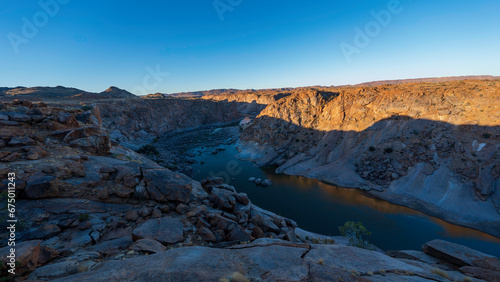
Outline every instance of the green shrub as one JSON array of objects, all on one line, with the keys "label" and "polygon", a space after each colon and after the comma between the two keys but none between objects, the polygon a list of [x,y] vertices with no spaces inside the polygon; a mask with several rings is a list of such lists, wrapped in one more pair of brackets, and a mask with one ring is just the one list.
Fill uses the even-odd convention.
[{"label": "green shrub", "polygon": [[79,220],[80,222],[84,222],[88,220],[89,220],[90,217],[88,213],[84,213],[79,215]]},{"label": "green shrub", "polygon": [[384,151],[385,153],[389,153],[388,154],[393,152],[393,148],[388,147],[390,148],[385,148]]},{"label": "green shrub", "polygon": [[373,146],[370,146],[369,149],[370,152],[372,152],[376,150],[377,149]]},{"label": "green shrub", "polygon": [[343,226],[339,226],[339,230],[343,236],[349,239],[349,245],[361,248],[368,249],[373,249],[373,248],[368,241],[363,240],[363,236],[368,236],[372,234],[365,228],[361,222],[348,221]]},{"label": "green shrub", "polygon": [[147,144],[138,149],[136,152],[138,152],[138,153],[150,156],[156,156],[160,155],[159,151],[157,149],[154,145],[150,144]]},{"label": "green shrub", "polygon": [[482,134],[482,137],[486,139],[488,139],[492,136],[488,133],[486,132]]}]

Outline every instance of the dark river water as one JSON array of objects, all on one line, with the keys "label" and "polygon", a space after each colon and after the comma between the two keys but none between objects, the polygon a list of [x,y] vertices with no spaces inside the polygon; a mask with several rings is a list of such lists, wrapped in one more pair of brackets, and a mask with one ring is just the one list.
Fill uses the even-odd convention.
[{"label": "dark river water", "polygon": [[[199,181],[210,176],[221,176],[238,191],[247,193],[254,204],[288,218],[295,220],[301,228],[309,231],[326,235],[339,236],[338,226],[343,225],[347,221],[361,221],[366,228],[373,234],[366,238],[372,243],[384,250],[403,249],[421,250],[423,244],[434,239],[442,239],[457,243],[500,257],[500,239],[475,230],[450,224],[417,211],[363,195],[359,190],[341,188],[303,177],[276,174],[272,168],[256,168],[253,163],[236,159],[237,149],[233,146],[225,146],[226,150],[214,155],[209,152],[204,153],[197,157],[198,164],[193,165],[195,173],[193,178]],[[272,180],[273,185],[265,188],[248,181],[251,176],[259,178]]]}]

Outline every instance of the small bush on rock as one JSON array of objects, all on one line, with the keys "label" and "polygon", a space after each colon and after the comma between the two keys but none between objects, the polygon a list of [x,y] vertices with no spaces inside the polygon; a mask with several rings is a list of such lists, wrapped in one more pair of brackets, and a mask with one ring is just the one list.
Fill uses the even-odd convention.
[{"label": "small bush on rock", "polygon": [[343,236],[349,239],[349,245],[356,247],[367,249],[374,249],[372,245],[367,241],[363,240],[363,236],[368,236],[372,234],[365,228],[361,222],[348,221],[343,226],[339,226],[339,229],[342,235]]},{"label": "small bush on rock", "polygon": [[150,156],[157,156],[160,154],[158,150],[155,146],[151,144],[147,144],[138,149],[136,152],[138,152],[138,153]]}]

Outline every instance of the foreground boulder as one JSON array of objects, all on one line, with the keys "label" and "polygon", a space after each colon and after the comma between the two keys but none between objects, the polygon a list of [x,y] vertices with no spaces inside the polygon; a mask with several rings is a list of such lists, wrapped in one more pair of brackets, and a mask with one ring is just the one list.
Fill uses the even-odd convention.
[{"label": "foreground boulder", "polygon": [[169,170],[145,170],[143,174],[146,190],[151,200],[162,202],[172,201],[183,202],[185,203],[188,199],[193,188],[191,179],[184,175],[173,172]]},{"label": "foreground boulder", "polygon": [[465,246],[457,244],[442,240],[433,240],[423,245],[423,249],[426,253],[430,255],[448,262],[458,266],[482,266],[484,261],[490,260],[491,261],[495,261],[500,270],[500,262],[497,258],[469,248]]},{"label": "foreground boulder", "polygon": [[10,252],[11,247],[7,246],[0,249],[0,256],[3,269],[11,269],[10,263],[14,263],[15,267],[15,274],[18,275],[31,272],[38,266],[41,252],[40,244],[43,242],[40,240],[33,240],[20,243],[16,245],[15,261],[11,262],[9,258]]},{"label": "foreground boulder", "polygon": [[164,217],[159,219],[152,219],[147,221],[143,223],[133,230],[132,235],[133,240],[136,241],[140,239],[150,239],[155,240],[163,244],[171,244],[179,242],[184,239],[183,234],[183,230],[184,226],[179,219],[175,218]]}]

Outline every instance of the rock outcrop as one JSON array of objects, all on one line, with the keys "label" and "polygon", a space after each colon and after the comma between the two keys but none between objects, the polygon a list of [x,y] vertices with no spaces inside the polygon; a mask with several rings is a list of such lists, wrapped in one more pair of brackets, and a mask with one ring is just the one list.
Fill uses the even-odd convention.
[{"label": "rock outcrop", "polygon": [[260,165],[278,165],[277,172],[306,176],[341,186],[365,189],[370,193],[391,202],[407,206],[458,224],[472,227],[500,237],[500,197],[498,191],[500,184],[500,80],[468,80],[438,83],[410,84],[359,88],[348,87],[322,91],[311,90],[285,97],[266,107],[252,124],[243,131],[240,142],[241,157],[255,161]]},{"label": "rock outcrop", "polygon": [[145,144],[151,143],[154,138],[160,135],[178,130],[184,130],[191,129],[212,124],[221,124],[234,122],[240,119],[240,115],[235,105],[230,103],[218,103],[200,100],[178,99],[160,99],[156,100],[144,99],[140,99],[132,102],[122,101],[107,102],[98,105],[101,109],[104,126],[110,131],[111,140],[116,143],[135,150]]}]

